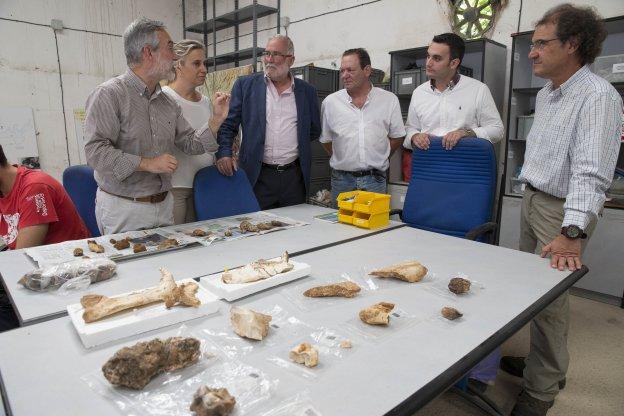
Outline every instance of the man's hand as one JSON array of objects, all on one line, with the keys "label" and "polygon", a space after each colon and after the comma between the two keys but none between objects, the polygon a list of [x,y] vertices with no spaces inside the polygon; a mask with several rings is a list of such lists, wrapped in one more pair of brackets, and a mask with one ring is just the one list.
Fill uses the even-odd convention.
[{"label": "man's hand", "polygon": [[460,139],[466,136],[466,130],[462,129],[457,129],[459,130],[452,131],[448,133],[443,137],[442,142],[442,146],[447,150],[451,150],[457,143]]},{"label": "man's hand", "polygon": [[557,268],[561,271],[565,270],[567,264],[568,270],[573,271],[579,269],[582,267],[580,256],[581,250],[581,239],[571,239],[559,234],[553,241],[552,241],[542,249],[541,256],[545,257],[549,254],[551,255],[551,259],[550,263],[552,268]]},{"label": "man's hand", "polygon": [[153,158],[142,157],[139,166],[139,170],[154,173],[173,173],[176,169],[178,164],[177,159],[173,156],[166,153]]},{"label": "man's hand", "polygon": [[236,172],[238,168],[237,161],[231,157],[223,157],[218,159],[216,163],[217,168],[220,173],[226,176],[232,176],[235,170]]},{"label": "man's hand", "polygon": [[428,150],[430,143],[429,134],[425,133],[417,133],[412,136],[411,140],[413,144],[413,145],[422,150]]},{"label": "man's hand", "polygon": [[230,94],[221,92],[215,92],[212,100],[213,114],[214,119],[220,124],[227,118],[229,110],[230,98]]}]

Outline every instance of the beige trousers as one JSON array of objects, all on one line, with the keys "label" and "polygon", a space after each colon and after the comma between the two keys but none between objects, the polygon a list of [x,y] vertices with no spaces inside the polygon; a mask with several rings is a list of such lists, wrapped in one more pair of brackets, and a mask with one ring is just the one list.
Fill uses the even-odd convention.
[{"label": "beige trousers", "polygon": [[[569,363],[569,355],[567,347],[567,339],[569,327],[569,296],[567,291],[549,305],[534,318],[530,325],[530,351],[526,360],[526,367],[524,371],[524,388],[531,396],[544,401],[552,401],[558,392],[558,382],[565,378]],[[540,191],[533,191],[526,188],[522,202],[520,236],[520,250],[531,253],[540,254],[543,247],[549,243],[560,234],[564,215],[563,207],[565,200],[554,197]],[[582,253],[596,225],[596,219],[593,219],[585,231],[589,237],[582,241]]]},{"label": "beige trousers", "polygon": [[193,188],[183,188],[172,188],[170,192],[173,194],[173,205],[174,225],[196,222],[196,215],[194,207]]}]

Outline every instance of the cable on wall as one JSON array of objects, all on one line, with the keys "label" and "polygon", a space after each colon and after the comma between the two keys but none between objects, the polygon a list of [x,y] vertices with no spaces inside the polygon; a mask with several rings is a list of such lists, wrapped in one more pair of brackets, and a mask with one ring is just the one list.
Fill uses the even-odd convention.
[{"label": "cable on wall", "polygon": [[65,133],[66,147],[67,161],[69,166],[71,166],[71,161],[69,149],[69,144],[66,113],[64,102],[64,93],[62,75],[61,71],[60,56],[58,45],[58,40],[56,30],[53,29],[54,36],[56,49],[59,77],[61,96],[61,100]]},{"label": "cable on wall", "polygon": [[523,4],[523,0],[520,0],[519,14],[518,15],[517,32],[521,31],[520,30],[521,19]]}]

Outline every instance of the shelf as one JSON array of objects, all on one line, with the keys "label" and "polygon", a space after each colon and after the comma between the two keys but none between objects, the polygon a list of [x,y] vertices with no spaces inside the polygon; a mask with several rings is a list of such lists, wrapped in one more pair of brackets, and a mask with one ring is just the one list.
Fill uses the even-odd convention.
[{"label": "shelf", "polygon": [[[215,57],[216,61],[216,65],[220,65],[230,63],[237,61],[241,61],[253,58],[253,52],[255,48],[257,57],[260,57],[262,52],[264,51],[264,48],[259,47],[253,48],[248,48],[219,55]],[[207,67],[213,66],[213,57],[208,57],[205,62]]]},{"label": "shelf", "polygon": [[604,204],[604,208],[624,209],[624,204],[621,204],[616,202],[610,201],[606,201]]},{"label": "shelf", "polygon": [[524,139],[509,139],[510,142],[522,142],[526,143],[526,140]]},{"label": "shelf", "polygon": [[235,26],[253,20],[253,12],[255,7],[257,19],[263,17],[279,12],[277,8],[270,7],[263,5],[258,4],[254,5],[250,5],[206,21],[195,24],[187,27],[186,31],[197,33],[212,33],[213,29],[213,20],[216,31]]},{"label": "shelf", "polygon": [[530,88],[514,88],[512,91],[515,93],[522,94],[526,94],[531,95],[536,94],[540,91],[542,87],[534,87]]}]

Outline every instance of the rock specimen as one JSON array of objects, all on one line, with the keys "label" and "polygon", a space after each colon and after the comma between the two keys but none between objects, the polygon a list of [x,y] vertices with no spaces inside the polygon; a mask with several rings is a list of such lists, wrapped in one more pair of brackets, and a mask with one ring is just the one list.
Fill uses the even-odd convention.
[{"label": "rock specimen", "polygon": [[202,237],[207,235],[207,232],[201,229],[196,229],[190,234],[193,236],[198,237]]},{"label": "rock specimen", "polygon": [[132,309],[158,302],[164,302],[167,309],[177,304],[196,307],[200,305],[199,299],[195,296],[198,289],[198,284],[194,282],[190,282],[179,285],[176,284],[170,272],[163,268],[160,268],[161,276],[160,282],[158,286],[119,297],[111,298],[101,295],[86,295],[81,298],[81,304],[84,308],[83,319],[87,323],[96,321],[121,311]]},{"label": "rock specimen", "polygon": [[289,353],[289,358],[296,363],[305,365],[307,367],[315,367],[318,363],[318,351],[308,343],[301,343],[292,349]]},{"label": "rock specimen", "polygon": [[135,253],[144,252],[146,251],[146,247],[145,245],[141,243],[136,243],[138,244],[133,245],[133,252]]},{"label": "rock specimen", "polygon": [[457,277],[451,279],[448,285],[448,289],[452,292],[456,294],[460,294],[467,293],[470,289],[471,283],[469,280]]},{"label": "rock specimen", "polygon": [[126,249],[130,247],[130,243],[129,238],[123,238],[125,239],[118,240],[114,243],[113,244],[115,248],[115,249],[120,250]]},{"label": "rock specimen", "polygon": [[106,362],[102,368],[104,376],[111,384],[137,390],[144,388],[152,378],[165,371],[173,371],[184,368],[196,362],[200,355],[200,341],[194,338],[171,337],[165,340],[155,339],[148,342],[140,342],[130,347],[125,347],[119,350]]},{"label": "rock specimen", "polygon": [[232,230],[228,230],[224,231],[224,236],[226,237],[230,237],[234,234],[230,231]]},{"label": "rock specimen", "polygon": [[174,238],[170,238],[165,240],[159,244],[158,243],[157,249],[160,250],[168,249],[179,245],[179,242],[175,239]]},{"label": "rock specimen", "polygon": [[276,227],[283,227],[289,225],[289,224],[283,222],[278,220],[273,220],[270,222],[271,226]]},{"label": "rock specimen", "polygon": [[104,247],[100,245],[94,240],[88,240],[87,243],[88,243],[88,247],[91,252],[98,253],[102,253],[105,251]]},{"label": "rock specimen", "polygon": [[241,232],[245,233],[246,232],[257,232],[259,231],[258,227],[247,220],[243,220],[240,224],[239,227],[241,231]]},{"label": "rock specimen", "polygon": [[373,271],[369,274],[379,277],[386,278],[395,278],[412,283],[421,281],[428,271],[422,264],[416,261],[406,261],[391,266]]},{"label": "rock specimen", "polygon": [[250,309],[239,307],[232,307],[230,311],[230,320],[235,333],[242,337],[257,340],[261,340],[268,335],[269,324],[272,319],[272,316],[256,312]]},{"label": "rock specimen", "polygon": [[289,256],[286,251],[280,258],[272,260],[267,260],[261,259],[236,269],[225,271],[222,274],[222,281],[227,284],[236,283],[247,283],[265,279],[273,276],[282,273],[292,270],[294,266],[292,263],[289,263]]},{"label": "rock specimen", "polygon": [[304,296],[309,297],[344,297],[351,298],[357,295],[357,294],[362,289],[356,283],[348,281],[343,281],[343,282],[321,286],[314,287],[309,289],[304,292]]},{"label": "rock specimen", "polygon": [[340,348],[347,349],[352,348],[352,342],[349,340],[344,340],[339,343]]},{"label": "rock specimen", "polygon": [[459,318],[463,316],[464,315],[457,310],[457,309],[450,307],[443,307],[441,311],[442,316],[447,319],[450,320],[454,320]]},{"label": "rock specimen", "polygon": [[231,413],[236,403],[235,399],[231,396],[226,388],[211,388],[207,386],[201,386],[194,395],[193,400],[190,406],[190,410],[196,414],[196,416],[226,416]]},{"label": "rock specimen", "polygon": [[76,257],[80,257],[84,255],[83,250],[82,248],[75,248],[73,251],[73,255]]},{"label": "rock specimen", "polygon": [[395,305],[392,303],[385,302],[381,302],[360,311],[359,314],[360,319],[364,322],[371,325],[387,325],[389,322],[389,314],[393,309]]}]

